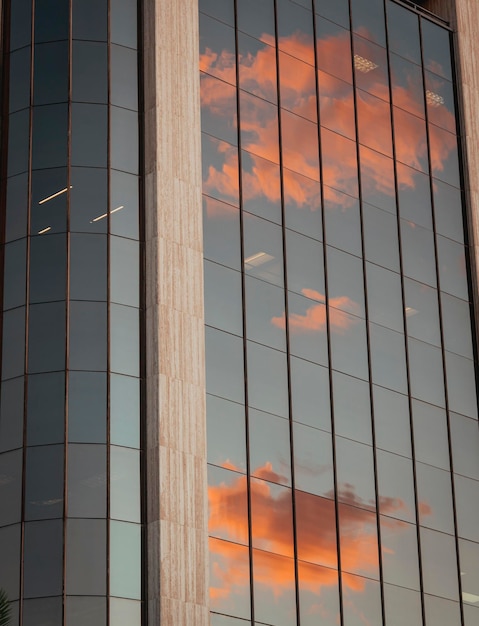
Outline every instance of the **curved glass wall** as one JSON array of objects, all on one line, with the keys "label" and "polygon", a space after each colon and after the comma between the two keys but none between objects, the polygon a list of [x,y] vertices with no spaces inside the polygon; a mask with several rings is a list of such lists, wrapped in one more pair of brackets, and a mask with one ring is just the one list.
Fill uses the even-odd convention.
[{"label": "curved glass wall", "polygon": [[15,613],[12,626],[56,625],[128,626],[141,624],[140,400],[140,266],[137,33],[137,2],[132,0],[16,0],[5,4],[5,36],[4,161],[2,170],[3,246],[4,265],[0,431],[0,584],[14,603]]},{"label": "curved glass wall", "polygon": [[477,508],[479,486],[477,404],[467,260],[449,30],[391,0],[200,0],[200,54],[202,115],[209,468],[210,595],[213,626],[270,625],[471,626],[478,621],[479,590]]}]

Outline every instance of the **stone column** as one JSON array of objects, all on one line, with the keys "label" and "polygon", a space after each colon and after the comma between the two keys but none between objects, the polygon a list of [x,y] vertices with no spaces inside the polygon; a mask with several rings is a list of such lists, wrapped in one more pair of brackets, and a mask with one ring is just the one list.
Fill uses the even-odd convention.
[{"label": "stone column", "polygon": [[144,0],[145,165],[146,255],[146,313],[147,377],[146,392],[147,438],[146,445],[147,475],[148,625],[155,626],[205,626],[209,623],[208,586],[205,378],[201,186],[200,116],[198,58],[198,0]]}]

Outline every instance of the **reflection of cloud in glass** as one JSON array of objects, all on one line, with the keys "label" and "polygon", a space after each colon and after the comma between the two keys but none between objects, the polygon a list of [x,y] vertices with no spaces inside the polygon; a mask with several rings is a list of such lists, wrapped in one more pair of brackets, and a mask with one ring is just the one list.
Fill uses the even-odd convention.
[{"label": "reflection of cloud in glass", "polygon": [[[395,118],[397,152],[402,161],[416,168],[424,169],[427,156],[424,123],[420,118],[403,111],[416,111],[415,95],[405,86],[396,86],[394,99],[397,108]],[[251,106],[251,96],[242,111],[241,126],[246,140],[242,148],[273,161],[277,160],[278,146],[277,121],[273,106],[265,106],[267,102],[254,98],[262,106]],[[341,137],[330,134],[323,142],[323,156],[324,178],[329,186],[353,195],[357,194],[356,154]],[[311,75],[309,71],[297,72],[298,64],[282,63],[281,70],[281,86],[293,110],[309,107],[315,97],[311,92]],[[289,149],[287,167],[313,179],[317,178],[316,142],[311,140],[309,124],[302,123],[294,127],[297,150]],[[248,54],[247,62],[242,67],[242,80],[247,85],[275,83],[275,49],[265,45],[256,55]],[[335,78],[327,85],[327,75],[321,73],[321,91],[329,95],[321,100],[328,109],[328,117],[331,117],[331,106],[336,110],[335,114],[340,122],[344,110],[351,107],[350,93]],[[368,174],[368,178],[382,193],[395,194],[390,176],[382,170],[387,164],[372,151],[363,153],[361,166]],[[211,165],[205,182],[206,192],[217,186],[222,194],[235,191],[237,187],[236,171],[229,156],[221,168]],[[214,64],[216,75],[233,83],[234,61],[231,52],[225,50],[219,55],[208,50],[201,56],[201,68],[206,71]],[[447,159],[456,146],[454,135],[443,134],[431,144],[431,159],[434,172],[442,172]],[[278,200],[278,186],[268,184],[259,167],[247,180],[249,197],[255,193],[265,196],[270,200]],[[224,103],[221,93],[221,82],[209,91],[206,80],[201,96],[203,106],[223,110],[225,116],[231,114],[224,106],[229,96],[229,86],[225,85]],[[281,49],[295,52],[300,59],[310,44],[298,34],[293,34],[287,42],[285,37]],[[372,104],[363,112],[361,124],[367,135],[373,136],[377,131],[377,112]],[[294,184],[285,186],[290,199],[305,207],[310,201],[307,191]],[[343,49],[343,43],[339,34],[322,42],[322,47],[326,45],[338,63],[343,56],[332,53]],[[441,105],[442,126],[448,128],[454,127],[454,113]],[[377,83],[375,91],[376,96],[388,98],[388,85]],[[401,183],[414,188],[414,177]],[[289,119],[285,117],[283,132],[288,132]],[[339,196],[330,200],[345,200]]]},{"label": "reflection of cloud in glass", "polygon": [[[325,296],[312,289],[302,289],[301,293],[309,299],[318,301],[320,304],[311,304],[303,315],[295,313],[289,316],[289,327],[292,332],[300,333],[317,332],[324,332],[326,329],[326,319]],[[333,329],[337,332],[345,332],[354,322],[354,318],[340,310],[346,308],[351,311],[360,311],[359,305],[347,296],[342,296],[330,299],[330,322]],[[278,328],[285,329],[285,313],[280,316],[272,318],[271,323]]]}]

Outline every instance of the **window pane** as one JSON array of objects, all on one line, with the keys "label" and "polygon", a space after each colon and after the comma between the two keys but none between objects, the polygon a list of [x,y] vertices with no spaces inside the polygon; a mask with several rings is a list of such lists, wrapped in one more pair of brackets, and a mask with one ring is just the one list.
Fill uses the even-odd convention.
[{"label": "window pane", "polygon": [[67,556],[66,573],[66,594],[89,595],[105,595],[107,578],[106,563],[107,558],[106,549],[106,522],[102,520],[69,519],[67,524],[66,549]]},{"label": "window pane", "polygon": [[115,521],[110,522],[110,523],[110,591],[111,595],[134,599],[141,599],[141,525],[133,524]]},{"label": "window pane", "polygon": [[61,595],[62,591],[63,529],[62,519],[49,521],[29,522],[25,524],[24,553],[24,594],[27,598]]},{"label": "window pane", "polygon": [[61,370],[65,368],[65,303],[59,302],[50,304],[38,304],[30,306],[29,321],[29,339],[28,348],[29,356],[28,367],[29,373],[34,373]]},{"label": "window pane", "polygon": [[40,446],[27,448],[26,470],[25,517],[29,519],[61,518],[63,514],[64,503],[63,498],[63,484],[64,446]]},{"label": "window pane", "polygon": [[118,305],[110,305],[110,366],[112,371],[133,376],[139,376],[139,352],[140,348],[139,337],[139,310],[134,308]]},{"label": "window pane", "polygon": [[106,517],[106,474],[107,468],[106,447],[99,445],[85,445],[71,444],[68,448],[68,511],[70,517]]},{"label": "window pane", "polygon": [[90,302],[72,301],[70,305],[70,333],[69,356],[69,365],[71,369],[101,371],[106,370],[107,350],[107,318],[106,304]]}]

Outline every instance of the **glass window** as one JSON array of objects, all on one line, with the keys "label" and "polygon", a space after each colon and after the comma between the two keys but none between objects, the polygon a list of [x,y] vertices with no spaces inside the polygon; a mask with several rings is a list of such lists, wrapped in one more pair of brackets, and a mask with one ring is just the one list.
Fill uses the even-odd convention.
[{"label": "glass window", "polygon": [[[67,523],[66,552],[68,556],[66,562],[66,593],[74,595],[105,595],[107,575],[106,563],[107,559],[106,546],[106,522],[101,520],[69,519]],[[111,576],[116,572],[112,562],[111,567]]]},{"label": "glass window", "polygon": [[[362,260],[328,246],[326,247],[327,257],[328,287],[329,303],[330,307],[354,314],[358,316],[364,317],[364,290],[363,267]],[[334,312],[330,314],[334,317]]]},{"label": "glass window", "polygon": [[316,82],[316,78],[314,69],[311,65],[302,62],[286,53],[279,52],[279,72],[280,86],[281,106],[295,114],[306,118],[314,122],[317,122]]},{"label": "glass window", "polygon": [[[70,330],[69,353],[69,365],[70,369],[101,371],[106,370],[107,352],[107,315],[106,304],[93,302],[73,301],[70,304]],[[114,337],[112,328],[112,351],[114,348]]]},{"label": "glass window", "polygon": [[[344,504],[339,504],[338,510],[339,514],[340,544],[343,571],[366,575],[370,578],[379,579],[379,564],[377,536],[377,522],[375,513]],[[350,500],[354,500],[353,494]]]},{"label": "glass window", "polygon": [[207,196],[203,196],[203,236],[204,254],[205,258],[221,263],[223,265],[237,269],[241,269],[240,227],[239,212],[236,208]]},{"label": "glass window", "polygon": [[[241,546],[237,544],[216,539],[210,538],[209,543],[210,585],[211,609],[250,619],[250,569],[249,550],[247,546]],[[238,575],[233,585],[229,575],[231,571],[237,571]]]},{"label": "glass window", "polygon": [[106,517],[106,474],[107,470],[106,447],[102,445],[89,445],[69,444],[68,449],[68,512],[70,517]]},{"label": "glass window", "polygon": [[27,425],[27,442],[29,446],[51,443],[60,443],[64,441],[65,421],[65,377],[63,373],[57,372],[53,373],[29,375],[28,380]]},{"label": "glass window", "polygon": [[110,300],[116,303],[139,307],[140,260],[139,243],[122,237],[110,236]]},{"label": "glass window", "polygon": [[422,37],[424,64],[427,69],[450,80],[452,79],[452,75],[449,32],[443,28],[426,19],[421,19]]},{"label": "glass window", "polygon": [[385,27],[384,8],[382,0],[354,0],[352,7],[352,24],[354,32],[385,46]]},{"label": "glass window", "polygon": [[397,272],[399,272],[399,255],[398,244],[397,221],[395,216],[364,203],[363,208],[365,256],[367,260]]},{"label": "glass window", "polygon": [[[391,50],[404,57],[421,65],[421,54],[419,36],[419,25],[417,15],[411,11],[406,7],[401,6],[389,0],[386,5],[388,22],[388,44]],[[404,33],[408,34],[407,38],[404,37]]]},{"label": "glass window", "polygon": [[[243,336],[242,300],[242,282],[240,273],[217,264],[205,260],[204,265],[205,320],[206,324],[237,335]],[[261,296],[263,284],[266,289],[266,283],[259,283],[259,289],[255,289],[254,293]],[[263,320],[268,324],[269,320]]]},{"label": "glass window", "polygon": [[471,313],[469,303],[449,295],[445,293],[441,293],[442,317],[444,340],[444,346],[446,350],[459,354],[473,360],[473,343],[471,333]]},{"label": "glass window", "polygon": [[19,0],[12,5],[10,19],[10,50],[14,50],[20,48],[29,44],[31,40],[32,8],[31,0]]},{"label": "glass window", "polygon": [[67,3],[58,3],[57,0],[37,0],[35,4],[35,41],[39,42],[60,40],[68,38],[69,14],[69,8]]},{"label": "glass window", "polygon": [[21,563],[20,524],[0,528],[0,552],[2,555],[2,567],[0,570],[0,584],[11,600],[19,598],[20,592],[20,567]]},{"label": "glass window", "polygon": [[[424,92],[423,79],[421,67],[404,59],[391,52],[390,57],[392,99],[394,106],[409,112],[418,117],[424,118],[425,114],[424,109]],[[410,41],[408,36],[408,43]]]},{"label": "glass window", "polygon": [[33,169],[37,169],[61,167],[66,165],[67,159],[68,117],[68,108],[66,104],[55,104],[51,105],[34,107],[33,114],[32,165]]},{"label": "glass window", "polygon": [[[241,33],[238,33],[238,67],[240,88],[250,93],[276,104],[277,99],[276,49],[271,45],[267,45],[263,42]],[[234,82],[234,77],[233,75],[229,82]],[[314,69],[313,71],[313,81],[314,79]],[[224,80],[228,80],[225,75]],[[273,44],[274,40],[269,43]]]},{"label": "glass window", "polygon": [[[200,13],[199,17],[200,27],[200,62],[199,66],[201,70],[219,78],[231,84],[236,84],[235,49],[235,33],[234,29],[205,15]],[[208,95],[205,91],[202,96]]]},{"label": "glass window", "polygon": [[110,619],[111,623],[120,626],[141,626],[142,604],[138,601],[134,601],[117,598],[110,598]]},{"label": "glass window", "polygon": [[428,344],[409,338],[408,342],[409,352],[409,365],[411,384],[411,396],[439,406],[444,406],[444,374],[441,350]]},{"label": "glass window", "polygon": [[22,623],[26,626],[34,626],[39,623],[43,626],[51,626],[62,622],[62,600],[60,596],[56,598],[49,598],[30,600],[24,601],[23,610]]},{"label": "glass window", "polygon": [[[93,232],[106,233],[108,224],[107,193],[107,170],[82,167],[71,167],[70,215],[70,231],[75,232]],[[111,172],[112,195],[116,174]]]},{"label": "glass window", "polygon": [[10,54],[9,60],[10,64],[9,69],[10,74],[9,79],[9,105],[8,109],[10,113],[28,107],[30,103],[30,75],[31,47],[29,46]]},{"label": "glass window", "polygon": [[318,135],[316,124],[282,109],[281,112],[281,131],[282,145],[281,147],[284,167],[315,180],[319,180],[319,158]]},{"label": "glass window", "polygon": [[259,550],[254,550],[253,555],[254,596],[255,620],[261,623],[273,622],[274,626],[295,626],[296,620],[295,581],[294,560],[290,558],[273,554]]},{"label": "glass window", "polygon": [[65,365],[65,306],[63,302],[48,304],[30,305],[29,322],[29,337],[28,350],[29,354],[28,367],[29,373],[33,373],[60,370],[64,369]]},{"label": "glass window", "polygon": [[357,256],[362,256],[362,249],[360,216],[359,201],[351,197],[324,186],[325,202],[325,223],[326,237],[328,244],[335,247],[346,251]]},{"label": "glass window", "polygon": [[113,304],[110,307],[110,367],[113,372],[134,376],[139,376],[139,352],[140,348],[139,333],[139,310],[134,308]]},{"label": "glass window", "polygon": [[[327,336],[326,331],[326,307],[323,301],[318,303],[319,295],[311,289],[311,295],[315,300],[310,299],[288,292],[288,315],[290,352],[295,356],[324,365],[328,364]],[[284,328],[284,317],[278,317],[273,320],[280,328]],[[333,313],[335,319],[342,318],[345,314],[339,311]]]},{"label": "glass window", "polygon": [[[275,31],[274,0],[242,0],[237,7],[237,18],[239,30],[243,31],[257,38],[272,44],[274,43]],[[226,4],[223,0],[221,4]]]},{"label": "glass window", "polygon": [[140,421],[140,387],[138,379],[127,376],[123,376],[115,374],[110,374],[110,440],[112,444],[138,448],[140,447],[140,435],[139,431]]},{"label": "glass window", "polygon": [[468,291],[466,267],[465,252],[464,246],[443,237],[437,235],[437,251],[438,257],[439,277],[441,290],[464,300],[468,300]]},{"label": "glass window", "polygon": [[382,553],[383,574],[384,582],[419,591],[420,588],[418,564],[418,554],[417,531],[416,526],[397,519],[381,516],[380,521]]},{"label": "glass window", "polygon": [[439,322],[438,303],[438,295],[437,290],[412,280],[405,278],[404,281],[405,309],[407,330],[409,336],[419,339],[437,346],[441,346],[441,338]]},{"label": "glass window", "polygon": [[[81,104],[75,103],[70,106],[72,111],[71,132],[71,163],[75,166],[106,167],[107,163],[107,150],[108,116],[107,106],[98,104]],[[119,149],[128,154],[134,153],[135,141],[128,144],[128,148],[124,145],[118,146],[117,140],[118,127],[113,125],[115,118],[113,110],[117,108],[111,107],[112,120],[111,141],[112,145],[112,154],[116,154]],[[112,159],[112,167],[116,166]],[[115,152],[113,149],[115,143]]]},{"label": "glass window", "polygon": [[114,519],[137,522],[141,522],[140,507],[140,455],[139,451],[116,446],[111,446],[110,451],[110,517]]},{"label": "glass window", "polygon": [[331,434],[294,422],[293,427],[294,453],[295,485],[297,489],[320,496],[331,498],[334,492],[334,478]]},{"label": "glass window", "polygon": [[347,376],[338,372],[333,372],[333,390],[335,433],[340,436],[372,445],[371,420],[371,408],[370,401],[369,384],[358,379]]},{"label": "glass window", "polygon": [[[337,568],[336,518],[334,500],[320,497],[300,491],[295,491],[296,513],[297,555],[303,561],[324,565],[329,568]],[[330,570],[330,576],[335,575]]]},{"label": "glass window", "polygon": [[278,45],[279,49],[312,65],[314,64],[313,27],[311,12],[304,9],[289,0],[277,0],[277,13]]},{"label": "glass window", "polygon": [[329,383],[329,376],[328,369],[293,356],[290,357],[292,409],[294,420],[327,431],[331,430],[330,416]]},{"label": "glass window", "polygon": [[8,380],[1,383],[0,409],[0,452],[11,450],[22,447],[23,443],[23,423],[24,401],[24,377]]},{"label": "glass window", "polygon": [[19,376],[24,374],[25,350],[25,307],[21,307],[10,311],[4,312],[3,316],[2,353],[2,380]]},{"label": "glass window", "polygon": [[[242,150],[242,205],[244,210],[279,224],[282,222],[281,207],[280,172],[277,164]],[[291,210],[304,208],[297,197],[297,205]],[[308,188],[303,194],[309,198]],[[305,214],[304,210],[298,212]],[[313,206],[310,211],[315,211]],[[288,194],[294,194],[294,190]]]},{"label": "glass window", "polygon": [[393,111],[395,134],[395,148],[397,160],[407,165],[423,172],[428,173],[428,158],[427,149],[426,126],[424,120],[394,106]]},{"label": "glass window", "polygon": [[32,237],[30,241],[30,268],[29,281],[30,289],[29,294],[31,303],[47,302],[66,299],[66,275],[67,253],[66,235],[47,235]]},{"label": "glass window", "polygon": [[[330,334],[332,364],[334,369],[338,370],[365,380],[369,379],[367,353],[366,326],[364,320],[349,314],[340,311],[334,312],[334,316],[330,316],[330,324],[331,336]],[[331,312],[335,311],[331,308]]]},{"label": "glass window", "polygon": [[342,134],[351,139],[355,140],[355,124],[353,90],[352,85],[329,74],[322,71],[318,71],[318,83],[320,102],[320,123],[331,130]]},{"label": "glass window", "polygon": [[122,172],[110,170],[110,230],[112,234],[137,239],[139,238],[139,181],[137,176]]},{"label": "glass window", "polygon": [[[389,212],[396,215],[395,185],[394,180],[394,164],[392,159],[366,147],[360,145],[360,156],[361,192],[362,200],[367,203]],[[373,123],[379,123],[379,121],[374,121]]]},{"label": "glass window", "polygon": [[[231,25],[234,24],[234,5],[233,0],[199,0],[199,7],[200,11],[208,14]],[[261,1],[258,5],[261,6]]]},{"label": "glass window", "polygon": [[281,227],[259,218],[245,213],[243,223],[244,249],[244,264],[246,273],[257,278],[276,284],[281,287],[283,286],[283,249],[282,232]]},{"label": "glass window", "polygon": [[[69,62],[68,51],[68,41],[51,43],[37,44],[34,48],[34,66],[33,101],[34,105],[42,105],[68,101],[68,95]],[[54,10],[54,14],[58,13],[59,9],[58,3]]]},{"label": "glass window", "polygon": [[[88,235],[72,233],[70,237],[70,299],[75,300],[93,300],[106,301],[107,297],[107,235],[86,234]],[[111,250],[112,254],[113,242],[117,237],[110,237]],[[128,275],[125,271],[125,281],[129,280]]]},{"label": "glass window", "polygon": [[238,337],[207,327],[205,332],[206,340],[206,388],[209,393],[241,403],[244,403],[244,376],[243,353],[243,341]]},{"label": "glass window", "polygon": [[137,48],[137,15],[138,9],[136,0],[111,0],[110,7],[110,16],[111,42],[133,48]]},{"label": "glass window", "polygon": [[[63,569],[63,520],[49,520],[43,521],[29,522],[25,524],[24,539],[24,597],[29,598],[61,595],[62,591]],[[85,544],[81,547],[85,549]]]},{"label": "glass window", "polygon": [[4,274],[3,297],[3,309],[5,310],[21,306],[25,304],[26,290],[25,281],[26,283],[26,239],[22,239],[5,245],[4,250],[4,264],[3,268]]},{"label": "glass window", "polygon": [[370,624],[380,624],[382,619],[381,610],[381,600],[380,583],[348,574],[343,574],[342,579],[343,585],[342,589],[343,593],[343,617],[345,626],[353,626],[357,624],[358,614]]},{"label": "glass window", "polygon": [[249,414],[249,433],[250,471],[252,476],[275,483],[291,486],[291,453],[290,442],[289,421],[251,408]]},{"label": "glass window", "polygon": [[461,179],[459,171],[457,136],[431,124],[429,126],[430,153],[431,157],[431,172],[433,176],[447,183],[456,187],[461,187]]},{"label": "glass window", "polygon": [[399,626],[409,626],[412,624],[419,626],[423,625],[421,602],[421,594],[418,592],[387,584],[384,587],[385,613],[389,623]]},{"label": "glass window", "polygon": [[428,118],[429,122],[447,130],[452,133],[456,133],[456,119],[453,86],[451,82],[443,80],[433,73],[425,72],[426,90],[426,101],[428,109]]},{"label": "glass window", "polygon": [[112,44],[110,48],[111,96],[111,104],[134,110],[138,110],[138,87],[137,64],[138,64],[137,53],[130,49],[125,47]]},{"label": "glass window", "polygon": [[430,180],[427,176],[397,162],[398,196],[399,212],[401,217],[406,220],[432,230],[432,215],[430,195]]},{"label": "glass window", "polygon": [[379,506],[381,514],[408,521],[414,523],[416,520],[416,506],[415,501],[413,467],[412,461],[403,457],[380,450],[376,452],[377,467]]},{"label": "glass window", "polygon": [[349,8],[347,0],[338,0],[333,4],[328,0],[315,0],[314,4],[316,13],[321,15],[331,20],[348,28],[349,26]]},{"label": "glass window", "polygon": [[310,238],[288,230],[286,233],[286,245],[288,289],[302,295],[319,302],[324,303],[325,299],[324,294],[324,271],[323,248],[322,244]]},{"label": "glass window", "polygon": [[[70,626],[83,626],[86,620],[90,626],[103,626],[106,622],[106,599],[99,597],[78,597],[68,596],[66,600],[65,612],[67,620]],[[136,626],[135,622],[131,622],[132,626]]]},{"label": "glass window", "polygon": [[358,120],[358,137],[360,143],[388,156],[392,156],[391,116],[390,111],[390,107],[388,103],[364,91],[358,90],[356,100]]},{"label": "glass window", "polygon": [[414,439],[415,447],[415,459],[446,470],[450,468],[448,440],[447,421],[445,410],[413,399],[412,404]]},{"label": "glass window", "polygon": [[23,455],[21,449],[13,452],[8,452],[0,454],[0,500],[5,503],[0,512],[0,526],[5,526],[20,522],[22,515],[22,485]]},{"label": "glass window", "polygon": [[335,441],[336,447],[337,479],[338,499],[343,503],[370,509],[375,509],[376,501],[374,480],[373,449],[369,446],[337,436]]},{"label": "glass window", "polygon": [[342,191],[351,196],[358,197],[358,175],[356,146],[354,142],[338,134],[322,128],[321,133],[322,165],[322,174],[324,184],[337,190]]},{"label": "glass window", "polygon": [[254,547],[285,556],[293,557],[294,550],[293,539],[292,492],[289,488],[254,478],[250,478],[251,500],[251,511],[252,543]]},{"label": "glass window", "polygon": [[462,204],[461,191],[434,178],[433,185],[435,224],[437,233],[443,235],[461,243],[464,243],[464,230]]},{"label": "glass window", "polygon": [[317,65],[318,69],[328,73],[350,83],[352,82],[351,47],[350,35],[349,31],[327,20],[317,16],[316,19],[316,35]]},{"label": "glass window", "polygon": [[114,106],[113,105],[110,109],[110,146],[111,168],[137,174],[139,166],[138,129],[138,113]]},{"label": "glass window", "polygon": [[307,235],[318,240],[322,240],[321,201],[320,184],[317,182],[286,169],[283,169],[283,187],[285,210],[285,224],[287,228]]},{"label": "glass window", "polygon": [[207,394],[206,399],[207,422],[208,462],[218,466],[227,467],[246,474],[246,444],[245,421],[245,410],[242,405],[224,400],[220,398]]},{"label": "glass window", "polygon": [[459,540],[460,563],[461,571],[461,576],[462,598],[465,603],[474,605],[477,603],[477,599],[479,588],[479,546],[478,544],[462,540]]},{"label": "glass window", "polygon": [[26,519],[36,519],[59,518],[63,516],[64,503],[63,498],[63,488],[64,446],[47,446],[31,447],[27,449],[26,462],[25,513]]},{"label": "glass window", "polygon": [[209,196],[229,203],[235,206],[239,206],[239,186],[238,155],[237,148],[219,140],[202,133],[202,161],[203,183],[203,192]]},{"label": "glass window", "polygon": [[[284,291],[277,287],[247,276],[245,282],[246,327],[248,339],[285,351],[286,347],[285,328],[285,312]],[[228,294],[228,290],[222,290],[222,297]],[[208,301],[208,292],[206,292],[206,301]],[[241,311],[237,312],[241,317]]]},{"label": "glass window", "polygon": [[107,41],[107,2],[95,0],[73,0],[73,18],[72,22],[73,38],[76,39]]},{"label": "glass window", "polygon": [[403,332],[404,328],[401,281],[400,275],[392,272],[379,266],[366,262],[367,287],[368,307],[369,319],[373,322],[399,332]]},{"label": "glass window", "polygon": [[420,535],[421,539],[422,567],[424,590],[426,593],[443,597],[453,600],[458,600],[458,575],[457,568],[456,549],[454,537],[450,536],[427,529],[421,528]]},{"label": "glass window", "polygon": [[470,419],[461,415],[450,413],[450,423],[453,461],[454,472],[479,480],[479,456],[476,451],[479,449],[479,430],[476,420]]},{"label": "glass window", "polygon": [[401,235],[402,251],[403,271],[405,275],[418,281],[435,287],[437,282],[435,257],[434,238],[432,231],[423,228],[405,220],[401,220]]},{"label": "glass window", "polygon": [[[479,482],[456,474],[454,476],[457,523],[457,532],[459,537],[472,540],[479,543],[479,529],[476,522],[479,516]],[[449,597],[445,594],[440,594]]]},{"label": "glass window", "polygon": [[376,444],[378,448],[387,450],[411,458],[411,433],[410,424],[409,405],[407,396],[398,393],[373,385],[374,415],[375,432]]},{"label": "glass window", "polygon": [[27,173],[7,179],[6,184],[6,207],[5,230],[5,241],[10,241],[21,237],[27,235],[27,216],[28,190]]},{"label": "glass window", "polygon": [[[354,47],[354,67],[357,87],[386,101],[390,100],[389,89],[387,55],[385,49],[360,37],[355,36],[353,41]],[[364,2],[364,0],[359,1]]]},{"label": "glass window", "polygon": [[416,472],[418,507],[419,517],[421,525],[430,528],[450,534],[454,534],[454,527],[453,504],[451,489],[451,477],[450,473],[431,466],[420,463],[416,463]]},{"label": "glass window", "polygon": [[127,598],[141,600],[141,526],[137,524],[133,524],[115,521],[110,521],[110,592],[112,596],[117,596]]},{"label": "glass window", "polygon": [[[83,443],[106,443],[106,413],[107,409],[106,386],[106,375],[102,373],[90,372],[81,372],[69,371],[68,398],[68,441]],[[110,404],[114,402],[112,396]]]},{"label": "glass window", "polygon": [[446,351],[445,355],[449,408],[453,411],[477,419],[477,398],[474,363],[473,361]]},{"label": "glass window", "polygon": [[369,327],[370,331],[370,346],[371,356],[372,378],[374,383],[394,390],[403,393],[407,393],[407,381],[405,351],[405,342],[404,335],[375,324],[370,323]]},{"label": "glass window", "polygon": [[[284,417],[288,417],[288,387],[286,354],[249,341],[247,345],[248,362],[248,397],[250,406],[268,412]],[[224,353],[222,354],[222,362],[224,368]],[[243,381],[243,372],[239,380]]]},{"label": "glass window", "polygon": [[204,132],[217,138],[228,142],[236,146],[238,141],[237,120],[237,94],[235,86],[226,83],[207,74],[201,73],[200,77],[201,83],[201,127]]},{"label": "glass window", "polygon": [[31,219],[30,226],[30,234],[35,235],[43,235],[66,231],[67,217],[67,202],[69,189],[67,183],[67,169],[63,168],[35,170],[32,174],[32,194],[30,214]]},{"label": "glass window", "polygon": [[[95,42],[73,41],[72,64],[72,100],[77,102],[106,103],[108,99],[108,78],[107,55],[107,45],[102,43]],[[111,46],[112,56],[113,63],[113,51],[118,46]],[[132,93],[136,93],[135,88]]]},{"label": "glass window", "polygon": [[8,120],[8,176],[12,176],[19,173],[27,171],[28,167],[29,151],[30,111],[27,109],[9,115]]}]

